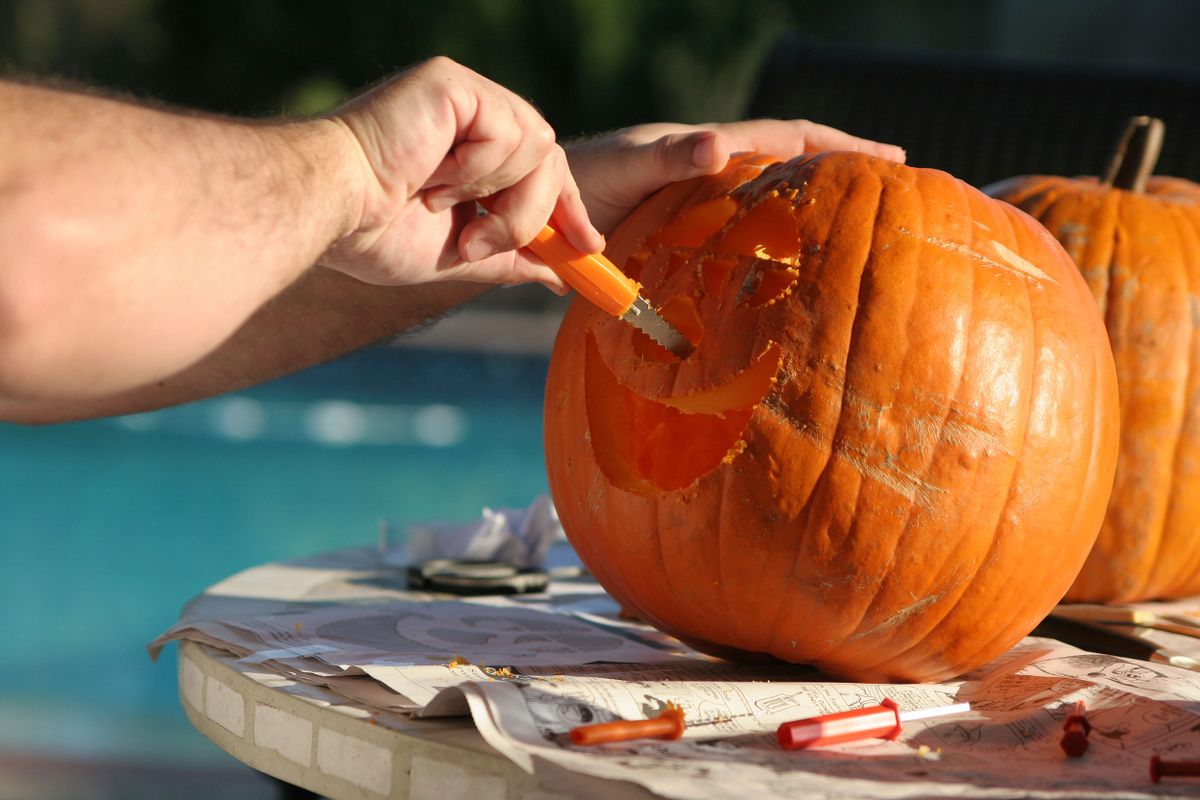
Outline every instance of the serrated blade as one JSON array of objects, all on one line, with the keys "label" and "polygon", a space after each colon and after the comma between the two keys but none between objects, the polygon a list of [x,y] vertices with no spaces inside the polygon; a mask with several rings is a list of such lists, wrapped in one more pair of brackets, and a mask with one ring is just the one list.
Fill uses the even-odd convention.
[{"label": "serrated blade", "polygon": [[[601,253],[585,253],[575,248],[564,236],[547,224],[524,247],[553,270],[562,280],[604,311],[637,327],[670,352],[680,358],[685,358],[693,352],[693,346],[679,331],[662,318],[654,308],[640,295],[640,285]],[[485,198],[479,202],[490,214],[492,207],[491,198]]]},{"label": "serrated blade", "polygon": [[685,358],[691,354],[693,350],[691,343],[661,316],[640,294],[630,307],[619,318],[637,327],[666,349],[681,358]]}]

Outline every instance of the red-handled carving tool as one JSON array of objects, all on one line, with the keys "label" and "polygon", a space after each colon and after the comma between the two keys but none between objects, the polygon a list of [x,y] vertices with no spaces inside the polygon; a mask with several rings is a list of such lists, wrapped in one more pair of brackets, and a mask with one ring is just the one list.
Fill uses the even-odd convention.
[{"label": "red-handled carving tool", "polygon": [[1178,776],[1195,777],[1200,776],[1200,761],[1164,761],[1156,754],[1150,758],[1150,777],[1154,783],[1159,783],[1163,775],[1170,776]]},{"label": "red-handled carving tool", "polygon": [[968,702],[932,708],[901,711],[896,701],[886,698],[879,705],[813,717],[784,723],[778,727],[777,736],[781,747],[788,750],[809,748],[870,738],[898,739],[903,722],[965,712],[971,708]]},{"label": "red-handled carving tool", "polygon": [[[639,328],[665,348],[681,358],[687,357],[693,350],[691,343],[671,325],[639,294],[640,284],[627,276],[611,261],[602,254],[587,254],[578,250],[562,235],[547,224],[525,248],[548,266],[568,285],[606,312]],[[479,201],[486,209],[491,210],[490,197]]]},{"label": "red-handled carving tool", "polygon": [[1071,757],[1081,757],[1087,750],[1089,743],[1088,737],[1092,726],[1086,717],[1086,710],[1084,701],[1080,700],[1075,703],[1073,710],[1066,718],[1063,725],[1063,735],[1060,741],[1060,745],[1066,754]]}]

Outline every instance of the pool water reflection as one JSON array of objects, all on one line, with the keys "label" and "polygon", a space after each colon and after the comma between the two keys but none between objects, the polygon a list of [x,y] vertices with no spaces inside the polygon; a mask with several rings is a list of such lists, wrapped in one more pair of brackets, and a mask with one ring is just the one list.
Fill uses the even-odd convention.
[{"label": "pool water reflection", "polygon": [[154,413],[39,428],[0,425],[0,594],[8,646],[7,680],[0,686],[0,750],[54,750],[100,755],[187,758],[210,752],[186,722],[176,698],[173,650],[158,664],[150,663],[143,645],[177,618],[182,603],[205,587],[246,566],[374,542],[378,520],[474,519],[483,506],[524,506],[546,487],[540,428],[546,358],[377,348],[251,390]]}]

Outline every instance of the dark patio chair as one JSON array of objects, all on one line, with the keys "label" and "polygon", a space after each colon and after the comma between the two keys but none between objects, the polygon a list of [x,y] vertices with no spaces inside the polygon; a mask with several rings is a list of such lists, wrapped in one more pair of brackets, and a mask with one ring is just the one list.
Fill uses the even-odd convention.
[{"label": "dark patio chair", "polygon": [[751,117],[802,117],[907,148],[909,164],[940,168],[978,187],[1012,175],[1035,173],[1072,175],[1101,173],[1128,116],[1144,114],[1163,118],[1167,134],[1157,173],[1200,181],[1200,71],[1188,73],[1074,64],[1021,62],[963,56],[887,52],[818,43],[795,34],[781,40],[768,56],[747,113]]}]

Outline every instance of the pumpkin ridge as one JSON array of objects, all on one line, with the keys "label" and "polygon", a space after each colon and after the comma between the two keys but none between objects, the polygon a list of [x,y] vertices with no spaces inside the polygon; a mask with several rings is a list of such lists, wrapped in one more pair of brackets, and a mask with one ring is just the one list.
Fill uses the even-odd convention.
[{"label": "pumpkin ridge", "polygon": [[[1029,350],[1032,355],[1027,361],[1027,371],[1021,384],[1030,387],[1022,417],[1024,421],[1019,444],[1015,449],[1013,467],[1008,476],[1008,484],[1004,502],[1000,504],[996,522],[991,528],[996,532],[991,538],[987,550],[975,565],[970,581],[963,582],[964,588],[939,621],[939,625],[947,624],[959,611],[959,607],[968,595],[976,577],[981,569],[992,564],[999,549],[1008,545],[1001,531],[1005,530],[1005,519],[1014,501],[1014,490],[1017,486],[1029,439],[1029,420],[1032,415],[1032,406],[1038,394],[1035,390],[1034,377],[1036,373],[1039,336],[1030,282],[1022,281],[1026,298],[1029,322],[1028,326],[1033,342]],[[1022,618],[1023,613],[1009,613],[1007,623],[995,627],[993,636],[969,654],[954,660],[977,660],[978,653],[985,653],[994,648],[997,641],[1008,641],[1014,620]],[[1018,238],[1012,214],[997,214],[1000,221],[1007,223],[1009,236],[1013,241]],[[1012,536],[1016,529],[1008,528],[1008,535]],[[957,624],[949,622],[952,627],[957,628]],[[1022,604],[1020,611],[1025,611]]]},{"label": "pumpkin ridge", "polygon": [[[952,552],[943,552],[943,557],[936,569],[931,567],[927,573],[930,577],[921,586],[921,596],[909,609],[922,604],[921,624],[926,630],[911,646],[898,652],[882,653],[878,661],[862,665],[867,669],[874,668],[884,661],[899,660],[907,652],[922,645],[931,633],[937,629],[951,612],[986,558],[980,559],[973,573],[965,578],[954,580],[944,577],[947,563],[954,564],[961,549],[967,543],[960,540]],[[936,436],[931,435],[929,440],[934,443],[943,441],[951,416],[955,414],[964,387],[966,361],[965,356],[953,381],[953,390],[944,395],[944,402],[937,403],[943,410]],[[921,509],[916,502],[909,506],[895,544],[894,552],[903,551],[911,538],[919,535],[919,518],[914,522],[914,517]],[[964,327],[964,353],[970,352],[975,306],[975,297],[978,291],[975,269],[969,269],[971,301],[963,305],[968,318]],[[945,206],[950,211],[961,217],[972,237],[976,234],[978,221],[972,211],[969,193],[965,185],[958,188],[964,210]],[[945,605],[940,616],[926,608],[945,599],[954,590],[958,590],[955,600]],[[903,620],[888,620],[874,627],[870,633],[884,632],[907,621],[911,613]],[[871,617],[881,599],[878,590],[864,612],[862,619]],[[923,481],[937,461],[937,455],[935,451],[927,460],[920,477]],[[946,587],[936,599],[925,593],[929,586]],[[907,370],[909,361],[907,356],[899,371],[903,375]],[[951,576],[959,569],[953,565],[949,571]],[[852,639],[865,638],[865,634],[856,634]]]},{"label": "pumpkin ridge", "polygon": [[[1089,454],[1094,456],[1099,442],[1103,439],[1101,427],[1093,415],[1093,424],[1091,428]],[[1019,605],[1011,618],[1018,620],[1026,616],[1030,609],[1030,595],[1026,594],[1025,602]],[[1083,504],[1076,501],[1071,528],[1074,529],[1078,526],[1080,515],[1087,511]],[[1022,440],[1022,446],[1017,468],[1014,472],[1014,481],[1020,472],[1028,437],[1028,425]],[[1009,629],[1005,629],[977,652],[982,653],[995,646],[997,641],[1003,641],[1006,637]],[[1049,561],[1058,565],[1063,565],[1063,551],[1067,543],[1060,539],[1058,552]],[[1034,354],[1038,352],[1041,339],[1041,330],[1034,328]],[[1099,372],[1095,369],[1096,365],[1093,361],[1092,380],[1088,383],[1094,386],[1098,381]],[[1036,383],[1031,379],[1030,405],[1032,405],[1038,393],[1032,390]],[[1084,495],[1087,489],[1087,480],[1080,484],[1079,494]],[[1096,464],[1094,457],[1089,463],[1089,477]],[[1037,365],[1036,356],[1031,363],[1031,369],[1036,371]],[[1030,311],[1034,311],[1033,297],[1030,297]],[[1069,583],[1063,587],[1064,594],[1069,588]],[[1005,503],[1005,511],[1009,504]],[[1068,569],[1063,572],[1073,572]],[[1082,300],[1087,301],[1086,296]],[[1082,566],[1082,560],[1078,566]]]},{"label": "pumpkin ridge", "polygon": [[[1110,268],[1109,305],[1105,317],[1105,326],[1120,370],[1137,338],[1130,328],[1135,316],[1130,308],[1132,301],[1123,297],[1114,299],[1118,282],[1110,277],[1119,267],[1126,273],[1132,273],[1136,265],[1120,264],[1118,253],[1128,259],[1129,242],[1137,238],[1128,231],[1125,215],[1131,213],[1127,208],[1145,198],[1125,190],[1115,191],[1117,223],[1114,227],[1113,263]],[[1154,565],[1154,558],[1161,546],[1168,501],[1164,498],[1160,515],[1152,525],[1133,517],[1113,516],[1117,524],[1112,526],[1121,538],[1132,536],[1140,529],[1147,537],[1144,548],[1122,560],[1124,574],[1111,576],[1121,581],[1120,598],[1129,599],[1147,594]],[[1137,417],[1138,405],[1129,390],[1118,394],[1119,414],[1122,425],[1122,450],[1127,437],[1133,437],[1136,426],[1126,424]],[[1121,487],[1139,482],[1143,468],[1154,466],[1154,459],[1118,466],[1118,475]],[[1122,501],[1122,494],[1114,489],[1109,508]],[[1151,491],[1150,502],[1158,504],[1157,492]]]},{"label": "pumpkin ridge", "polygon": [[[865,251],[868,258],[858,259],[854,265],[842,266],[841,271],[853,270],[854,276],[858,280],[856,303],[847,335],[846,344],[838,359],[840,372],[844,377],[855,342],[855,331],[860,325],[859,310],[861,306],[865,268],[874,240],[880,202],[884,188],[883,182],[877,174],[873,174],[877,188],[872,215],[871,238]],[[829,468],[837,456],[838,431],[842,428],[844,415],[846,411],[846,388],[844,382],[839,397],[839,409],[830,433],[830,446],[808,496],[804,501],[803,510],[799,518],[806,529],[811,525],[811,497],[828,479]],[[820,243],[823,264],[827,262],[829,250],[827,246],[852,195],[854,187],[862,182],[860,176],[855,175],[851,183],[842,186],[842,192],[837,201],[837,210],[830,215],[832,221],[827,229],[825,240]],[[785,611],[786,597],[782,593],[767,629],[773,631],[767,643],[770,652],[778,652],[781,642],[782,626],[778,624]],[[804,554],[805,547],[802,541],[796,550],[788,574],[795,577]],[[815,662],[820,662],[823,654],[833,648],[832,644],[810,657]]]},{"label": "pumpkin ridge", "polygon": [[[1114,279],[1116,273],[1119,268],[1118,259],[1127,238],[1121,218],[1122,208],[1125,204],[1124,197],[1121,193],[1114,193],[1114,222],[1112,232],[1113,244],[1108,265],[1108,283],[1105,294],[1105,299],[1102,309],[1104,315],[1106,330],[1111,332],[1117,321],[1113,317],[1119,309],[1117,293],[1117,283]],[[1109,333],[1110,341],[1124,340],[1125,332],[1122,328],[1117,337]]]},{"label": "pumpkin ridge", "polygon": [[[873,624],[871,630],[858,632],[847,638],[846,642],[863,640],[872,634],[882,633],[896,628],[910,618],[914,608],[922,607],[922,626],[927,630],[913,644],[917,647],[952,609],[967,587],[966,578],[956,578],[948,585],[943,576],[945,571],[939,571],[930,579],[925,581],[922,592],[929,586],[942,586],[943,590],[938,597],[930,601],[931,594],[920,598],[914,593],[914,602],[908,606],[909,616],[900,621],[895,617]],[[932,501],[923,502],[921,497],[913,496],[906,510],[904,523],[898,526],[888,563],[895,565],[895,554],[904,551],[908,541],[919,533],[914,527],[914,519],[921,511],[932,512]],[[937,413],[940,417],[936,436],[928,437],[931,442],[943,441],[951,414],[955,413],[955,402],[962,390],[964,375],[961,370],[953,381],[952,392],[934,394],[939,400]],[[870,668],[886,661],[899,661],[898,651],[884,649],[885,641],[870,645],[865,643],[854,652],[856,668],[869,672]],[[958,187],[964,210],[942,203],[935,204],[950,212],[962,222],[971,236],[978,235],[977,221],[971,212],[966,186]],[[873,596],[863,607],[863,611],[854,624],[855,628],[861,627],[888,598],[889,583],[880,582],[875,588]],[[975,276],[977,268],[989,266],[981,263],[982,259],[972,258],[960,248],[938,248],[956,260],[967,258],[965,273],[971,276],[972,287],[976,285]],[[930,452],[919,472],[904,471],[905,475],[921,486],[932,486],[927,475],[938,461],[936,452]],[[945,607],[941,615],[928,625],[923,624],[934,617],[926,609],[929,602],[940,602],[957,590],[958,597]],[[942,172],[922,171],[919,179],[932,182],[939,188],[943,185]],[[910,230],[898,232],[904,237],[920,243],[929,240],[925,234],[916,235]],[[910,361],[911,347],[906,353],[897,372],[905,375]],[[909,579],[908,574],[898,578],[895,570],[887,569],[890,582]],[[952,554],[943,554],[939,569],[952,560]],[[912,674],[902,669],[898,674],[894,669],[887,673],[890,677]],[[874,654],[878,660],[869,663],[863,660],[869,652]],[[861,518],[857,508],[852,516],[857,527]],[[869,478],[879,482],[878,477],[864,474],[864,484]],[[910,303],[906,321],[911,320],[911,309],[916,307]],[[976,566],[976,571],[987,561],[982,558]],[[955,263],[946,266],[957,268],[964,265]],[[934,227],[946,227],[946,223],[937,223]],[[949,570],[952,577],[958,570],[953,568]],[[913,326],[909,321],[905,325],[906,329]],[[863,498],[860,493],[858,503]]]},{"label": "pumpkin ridge", "polygon": [[[997,544],[997,537],[993,536],[986,552],[976,559],[973,569],[969,575],[953,580],[949,587],[958,589],[956,596],[942,607],[940,614],[934,619],[931,612],[925,612],[923,621],[932,620],[926,631],[909,646],[897,652],[882,653],[879,660],[863,667],[869,670],[886,661],[892,661],[904,664],[903,657],[912,651],[925,648],[931,636],[935,634],[957,610],[959,605],[981,569],[989,565]],[[950,578],[942,578],[946,563],[954,564],[949,571],[951,578],[959,571],[959,564],[955,564],[959,551],[965,543],[959,541],[959,547],[943,558],[939,571],[926,585],[946,586]],[[948,420],[961,396],[965,377],[965,371],[960,373],[952,395],[946,395],[944,405],[947,411],[944,421]],[[969,273],[972,277],[971,284],[971,301],[968,308],[973,322],[975,316],[979,286],[976,270],[972,269]],[[988,527],[992,530],[998,530],[1008,505],[1008,501],[998,504],[996,521]],[[1020,453],[1012,454],[1012,467],[1009,473],[1010,490],[1020,462]],[[965,186],[961,190],[967,210],[971,211],[971,197]],[[911,511],[905,523],[904,535],[909,535],[912,530],[912,516]],[[1026,294],[1032,308],[1032,299],[1029,293],[1029,282],[1022,281]],[[965,328],[968,341],[970,340],[973,327],[969,323]],[[944,599],[951,592],[945,591],[940,599]],[[945,428],[944,424],[939,433],[940,440]],[[904,542],[902,538],[897,545],[898,550]],[[967,213],[971,218],[975,222],[974,214]],[[970,227],[973,236],[976,227]],[[969,342],[965,351],[970,352]],[[1023,434],[1022,447],[1025,443]]]},{"label": "pumpkin ridge", "polygon": [[[1083,481],[1077,483],[1077,496],[1086,497],[1090,492],[1095,479],[1102,473],[1107,474],[1115,467],[1116,458],[1115,452],[1105,466],[1095,455],[1106,439],[1105,430],[1112,425],[1112,420],[1102,416],[1102,407],[1098,404],[1093,407],[1092,423],[1089,434],[1088,461],[1088,471]],[[1063,539],[1058,539],[1059,549],[1049,561],[1062,567],[1060,573],[1072,576],[1063,587],[1063,594],[1069,591],[1076,573],[1086,559],[1086,555],[1076,564],[1071,564],[1065,560],[1064,551],[1069,544]],[[1103,357],[1102,352],[1096,352],[1093,357],[1088,384],[1094,389],[1103,380],[1104,370],[1100,362]],[[1033,602],[1031,593],[1026,593],[1024,602],[1017,607],[1017,612],[1012,615],[1012,619],[1016,622],[1029,616]],[[1091,511],[1086,504],[1075,500],[1071,528],[1078,529],[1081,519]],[[1005,642],[1008,633],[1014,626],[1010,624],[983,647],[979,648],[978,653],[985,653],[990,648],[995,648],[997,642]],[[1028,437],[1028,425],[1022,443],[1022,456]],[[1035,349],[1037,353],[1036,342],[1040,340],[1040,331],[1035,331]],[[1017,472],[1021,471],[1024,460],[1019,458]],[[1030,391],[1031,404],[1037,393]],[[1088,297],[1083,296],[1080,302],[1087,301]],[[1018,625],[1028,630],[1028,625]],[[1033,363],[1036,368],[1036,358]],[[1040,620],[1035,618],[1034,623]]]},{"label": "pumpkin ridge", "polygon": [[[1193,378],[1191,365],[1195,362],[1196,338],[1195,323],[1193,318],[1191,335],[1192,343],[1189,347],[1186,374],[1179,385],[1181,415],[1173,439],[1170,462],[1170,478],[1161,528],[1151,560],[1151,566],[1144,591],[1155,595],[1175,593],[1177,585],[1187,583],[1186,565],[1174,560],[1159,559],[1159,555],[1168,539],[1175,540],[1171,533],[1174,529],[1172,511],[1179,505],[1171,500],[1179,481],[1177,477],[1186,436],[1187,425],[1195,404],[1188,402]],[[1180,267],[1183,273],[1183,283],[1186,288],[1184,302],[1188,307],[1187,311],[1190,318],[1195,303],[1189,265],[1181,260]],[[1180,229],[1181,215],[1172,207],[1168,207],[1169,214],[1176,237],[1175,253],[1184,251],[1179,243],[1184,237]]]},{"label": "pumpkin ridge", "polygon": [[1019,198],[1019,203],[1014,202],[1035,217],[1041,219],[1047,211],[1061,201],[1063,196],[1059,191],[1060,187],[1059,182],[1050,176],[1037,176],[1033,179],[1040,182],[1028,187],[1028,193]]},{"label": "pumpkin ridge", "polygon": [[[1191,391],[1190,397],[1200,396],[1200,340],[1200,278],[1200,264],[1187,264],[1188,292],[1192,324],[1192,342],[1185,385]],[[1194,593],[1200,589],[1200,549],[1194,552],[1190,560],[1181,564],[1177,572],[1176,582],[1170,591],[1180,596]],[[1177,206],[1169,206],[1170,213],[1180,222],[1181,226],[1192,234],[1193,241],[1200,243],[1200,218],[1185,214]],[[1200,429],[1200,404],[1189,401],[1184,418],[1183,431]],[[1176,468],[1176,475],[1181,474],[1182,468],[1178,463],[1179,455],[1178,449],[1182,448],[1185,436],[1181,436],[1177,443],[1177,451],[1173,464]],[[1189,486],[1194,491],[1199,487],[1200,481],[1193,480]],[[1169,516],[1178,511],[1173,502],[1169,508]],[[1179,493],[1185,493],[1185,488],[1179,487]]]},{"label": "pumpkin ridge", "polygon": [[1120,209],[1120,194],[1114,193],[1106,198],[1092,218],[1104,217],[1102,232],[1107,233],[1107,229],[1111,229],[1111,235],[1102,237],[1109,240],[1109,253],[1105,264],[1094,266],[1090,265],[1086,268],[1092,270],[1097,277],[1103,277],[1104,283],[1101,291],[1093,289],[1092,293],[1099,307],[1101,315],[1105,322],[1105,334],[1112,340],[1108,332],[1108,317],[1113,290],[1113,272],[1115,265],[1117,249],[1117,232]]},{"label": "pumpkin ridge", "polygon": [[[812,483],[814,487],[820,483],[833,456],[832,446],[836,436],[837,427],[841,417],[841,403],[844,399],[846,365],[853,339],[848,337],[839,365],[835,368],[841,379],[838,416],[830,427],[830,449],[825,463]],[[832,239],[835,226],[831,223],[826,230],[824,239],[817,244],[817,250],[824,254],[828,253],[828,243]],[[846,201],[847,191],[843,191],[842,196],[838,198],[838,206],[832,217],[835,221],[838,218]],[[862,274],[861,264],[856,276],[861,286]],[[821,265],[823,265],[827,255],[822,255]],[[851,322],[850,337],[855,323]],[[857,318],[857,307],[854,313]]]},{"label": "pumpkin ridge", "polygon": [[[1118,312],[1117,293],[1117,282],[1113,279],[1117,267],[1118,253],[1125,238],[1120,220],[1124,196],[1124,191],[1115,191],[1109,196],[1112,207],[1112,243],[1107,266],[1104,272],[1107,281],[1104,293],[1097,296],[1100,306],[1109,340],[1116,356],[1116,342],[1124,341],[1123,330],[1118,337],[1113,332],[1116,322],[1115,316]],[[1116,586],[1113,599],[1136,596],[1145,584],[1145,570],[1139,570],[1139,575],[1131,575],[1131,564],[1127,562],[1122,566],[1123,575],[1114,575],[1110,566],[1111,559],[1105,550],[1098,547],[1089,556],[1088,561],[1104,562],[1105,566],[1098,571],[1106,576],[1101,585]],[[1130,535],[1120,517],[1107,515],[1099,536],[1106,547]],[[1124,449],[1124,424],[1128,417],[1128,392],[1122,391],[1118,393],[1118,416],[1122,423],[1122,449]],[[1119,464],[1114,479],[1113,495],[1110,499],[1110,508],[1117,496],[1117,479],[1123,479],[1128,465]],[[1107,590],[1097,587],[1092,591],[1079,593],[1078,599],[1089,599],[1094,592]]]},{"label": "pumpkin ridge", "polygon": [[[858,298],[846,356],[843,366],[844,380],[842,391],[843,400],[837,421],[833,427],[830,449],[831,454],[850,464],[859,475],[859,482],[856,490],[854,511],[850,514],[851,523],[842,544],[844,548],[846,539],[857,538],[856,531],[861,524],[860,508],[863,498],[863,486],[873,480],[896,491],[897,487],[880,479],[884,476],[868,474],[866,459],[854,460],[849,457],[844,435],[847,400],[855,393],[852,387],[850,364],[854,361],[855,343],[861,341],[862,333],[861,326],[867,323],[857,311],[868,306],[864,301],[864,294],[870,290],[870,279],[864,264],[859,277]],[[880,194],[877,202],[867,249],[867,262],[878,238],[887,183],[880,175]],[[871,597],[862,603],[862,611],[852,623],[848,622],[845,629],[857,632],[884,590],[886,579],[877,582]],[[896,550],[904,532],[901,528],[892,544],[888,558],[890,562],[894,562]],[[920,203],[912,203],[921,212]],[[823,472],[820,480],[824,480],[827,474]],[[912,480],[919,480],[918,476],[912,475]]]}]

